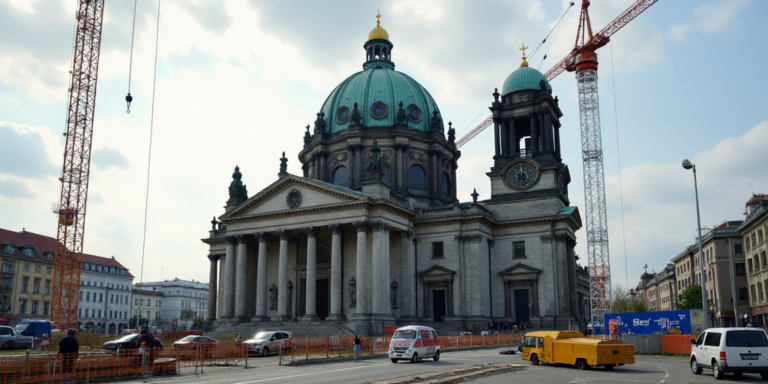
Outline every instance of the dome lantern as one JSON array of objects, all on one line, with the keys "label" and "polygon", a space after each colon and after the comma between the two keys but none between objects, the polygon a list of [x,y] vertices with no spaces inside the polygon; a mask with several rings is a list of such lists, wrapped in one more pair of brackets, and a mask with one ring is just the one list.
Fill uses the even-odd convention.
[{"label": "dome lantern", "polygon": [[394,69],[394,64],[391,60],[391,52],[393,45],[389,40],[388,32],[380,26],[380,20],[381,15],[377,11],[377,26],[371,30],[368,36],[368,40],[364,46],[366,53],[366,60],[363,66],[366,69],[378,67],[384,67]]}]

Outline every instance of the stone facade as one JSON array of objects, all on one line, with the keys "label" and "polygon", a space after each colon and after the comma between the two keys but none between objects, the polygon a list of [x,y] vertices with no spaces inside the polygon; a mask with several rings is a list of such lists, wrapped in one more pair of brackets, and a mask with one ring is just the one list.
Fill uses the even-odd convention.
[{"label": "stone facade", "polygon": [[[304,146],[298,155],[302,170],[299,175],[288,173],[287,158],[282,158],[277,181],[243,201],[233,202],[232,188],[224,214],[213,220],[209,236],[201,240],[209,245],[210,279],[207,319],[218,325],[296,320],[310,324],[320,321],[340,322],[362,334],[381,334],[384,325],[414,323],[446,324],[478,332],[492,321],[527,323],[538,329],[565,329],[571,324],[587,325],[589,278],[576,266],[575,233],[582,225],[578,210],[568,200],[569,171],[561,159],[559,108],[543,75],[526,67],[526,77],[533,71],[543,80],[536,86],[493,93],[494,148],[489,157],[491,196],[483,201],[473,192],[472,202],[460,202],[456,194],[456,171],[460,155],[450,121],[446,136],[442,115],[435,104],[430,112],[416,107],[432,97],[416,82],[394,70],[391,55],[392,44],[388,40],[378,39],[367,41],[365,70],[350,77],[334,90],[317,116],[313,130],[304,132]],[[239,186],[242,175],[238,169],[232,185]]]},{"label": "stone facade", "polygon": [[749,291],[751,324],[759,326],[768,326],[768,243],[765,238],[768,234],[768,196],[761,194],[755,195],[747,202],[744,222],[739,229],[745,246]]}]

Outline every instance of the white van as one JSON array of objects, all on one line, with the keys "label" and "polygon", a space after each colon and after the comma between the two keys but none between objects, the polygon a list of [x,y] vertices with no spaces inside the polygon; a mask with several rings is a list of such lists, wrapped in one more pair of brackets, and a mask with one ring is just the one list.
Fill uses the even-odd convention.
[{"label": "white van", "polygon": [[396,363],[400,360],[409,360],[414,363],[426,358],[431,358],[435,361],[438,361],[440,357],[440,340],[435,330],[431,327],[412,325],[397,328],[390,343],[389,354],[392,363]]},{"label": "white van", "polygon": [[696,340],[692,339],[691,344],[690,368],[694,374],[701,374],[703,368],[711,369],[715,378],[719,380],[723,378],[724,373],[733,373],[738,377],[745,373],[760,373],[762,379],[768,379],[768,336],[764,330],[759,328],[737,328],[710,328],[703,332]]}]

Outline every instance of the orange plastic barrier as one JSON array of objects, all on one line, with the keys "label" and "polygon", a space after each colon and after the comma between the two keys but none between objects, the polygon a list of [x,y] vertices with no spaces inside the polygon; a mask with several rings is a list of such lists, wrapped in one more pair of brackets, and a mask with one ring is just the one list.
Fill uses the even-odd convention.
[{"label": "orange plastic barrier", "polygon": [[696,337],[692,335],[664,335],[660,336],[661,342],[662,352],[666,353],[675,354],[682,354],[687,355],[691,353],[691,339]]}]

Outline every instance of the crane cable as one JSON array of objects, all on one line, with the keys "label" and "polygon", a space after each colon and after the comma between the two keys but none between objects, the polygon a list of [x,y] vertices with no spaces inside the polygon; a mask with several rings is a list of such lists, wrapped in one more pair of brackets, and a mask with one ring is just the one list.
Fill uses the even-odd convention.
[{"label": "crane cable", "polygon": [[[557,31],[559,31],[559,27],[561,26],[565,16],[570,9],[571,9],[575,2],[572,1],[561,16],[557,23],[554,25],[550,31],[540,43],[535,47],[533,49],[529,55],[528,54],[528,59],[532,59],[537,52],[543,45],[547,40],[554,30],[555,34],[552,39],[557,36]],[[546,59],[546,51],[545,55],[541,62]],[[551,42],[549,46],[551,48]],[[547,53],[549,49],[548,47]]]},{"label": "crane cable", "polygon": [[136,18],[137,8],[137,4],[138,0],[135,0],[134,9],[132,30],[131,43],[129,66],[128,91],[125,99],[127,104],[127,108],[126,113],[130,113],[130,105],[133,99],[130,92],[132,73],[132,64],[134,43],[135,29]]},{"label": "crane cable", "polygon": [[[147,178],[145,200],[144,225],[143,232],[141,261],[140,282],[140,286],[139,290],[143,289],[143,277],[145,253],[148,209],[148,203],[150,180],[152,144],[154,117],[155,101],[157,58],[159,38],[159,32],[160,12],[161,0],[158,0],[157,22],[156,29],[156,42],[154,64],[151,113],[150,127],[148,160],[147,171]],[[140,320],[141,316],[140,311],[137,320]]]},{"label": "crane cable", "polygon": [[628,267],[625,227],[624,215],[623,196],[622,178],[621,173],[622,173],[620,155],[620,153],[618,119],[616,96],[615,77],[615,70],[613,58],[613,44],[612,41],[610,45],[611,59],[611,68],[613,93],[615,125],[616,131],[617,158],[619,170],[619,182],[620,202],[622,225],[622,241],[624,253],[625,275],[627,286],[629,286]]},{"label": "crane cable", "polygon": [[[563,20],[565,16],[574,4],[572,1],[569,6],[561,16],[557,23],[555,25],[545,37],[542,42],[537,45],[532,52],[528,57],[529,59],[533,57],[537,50],[546,42],[548,37],[555,31],[555,36],[552,38],[556,37]],[[457,136],[467,130],[480,116],[484,114],[487,108],[483,108],[483,110],[460,131],[455,132]],[[551,43],[547,50],[543,59],[542,58],[542,63],[547,56],[546,54],[551,47]],[[539,67],[542,65],[540,63]]]}]

